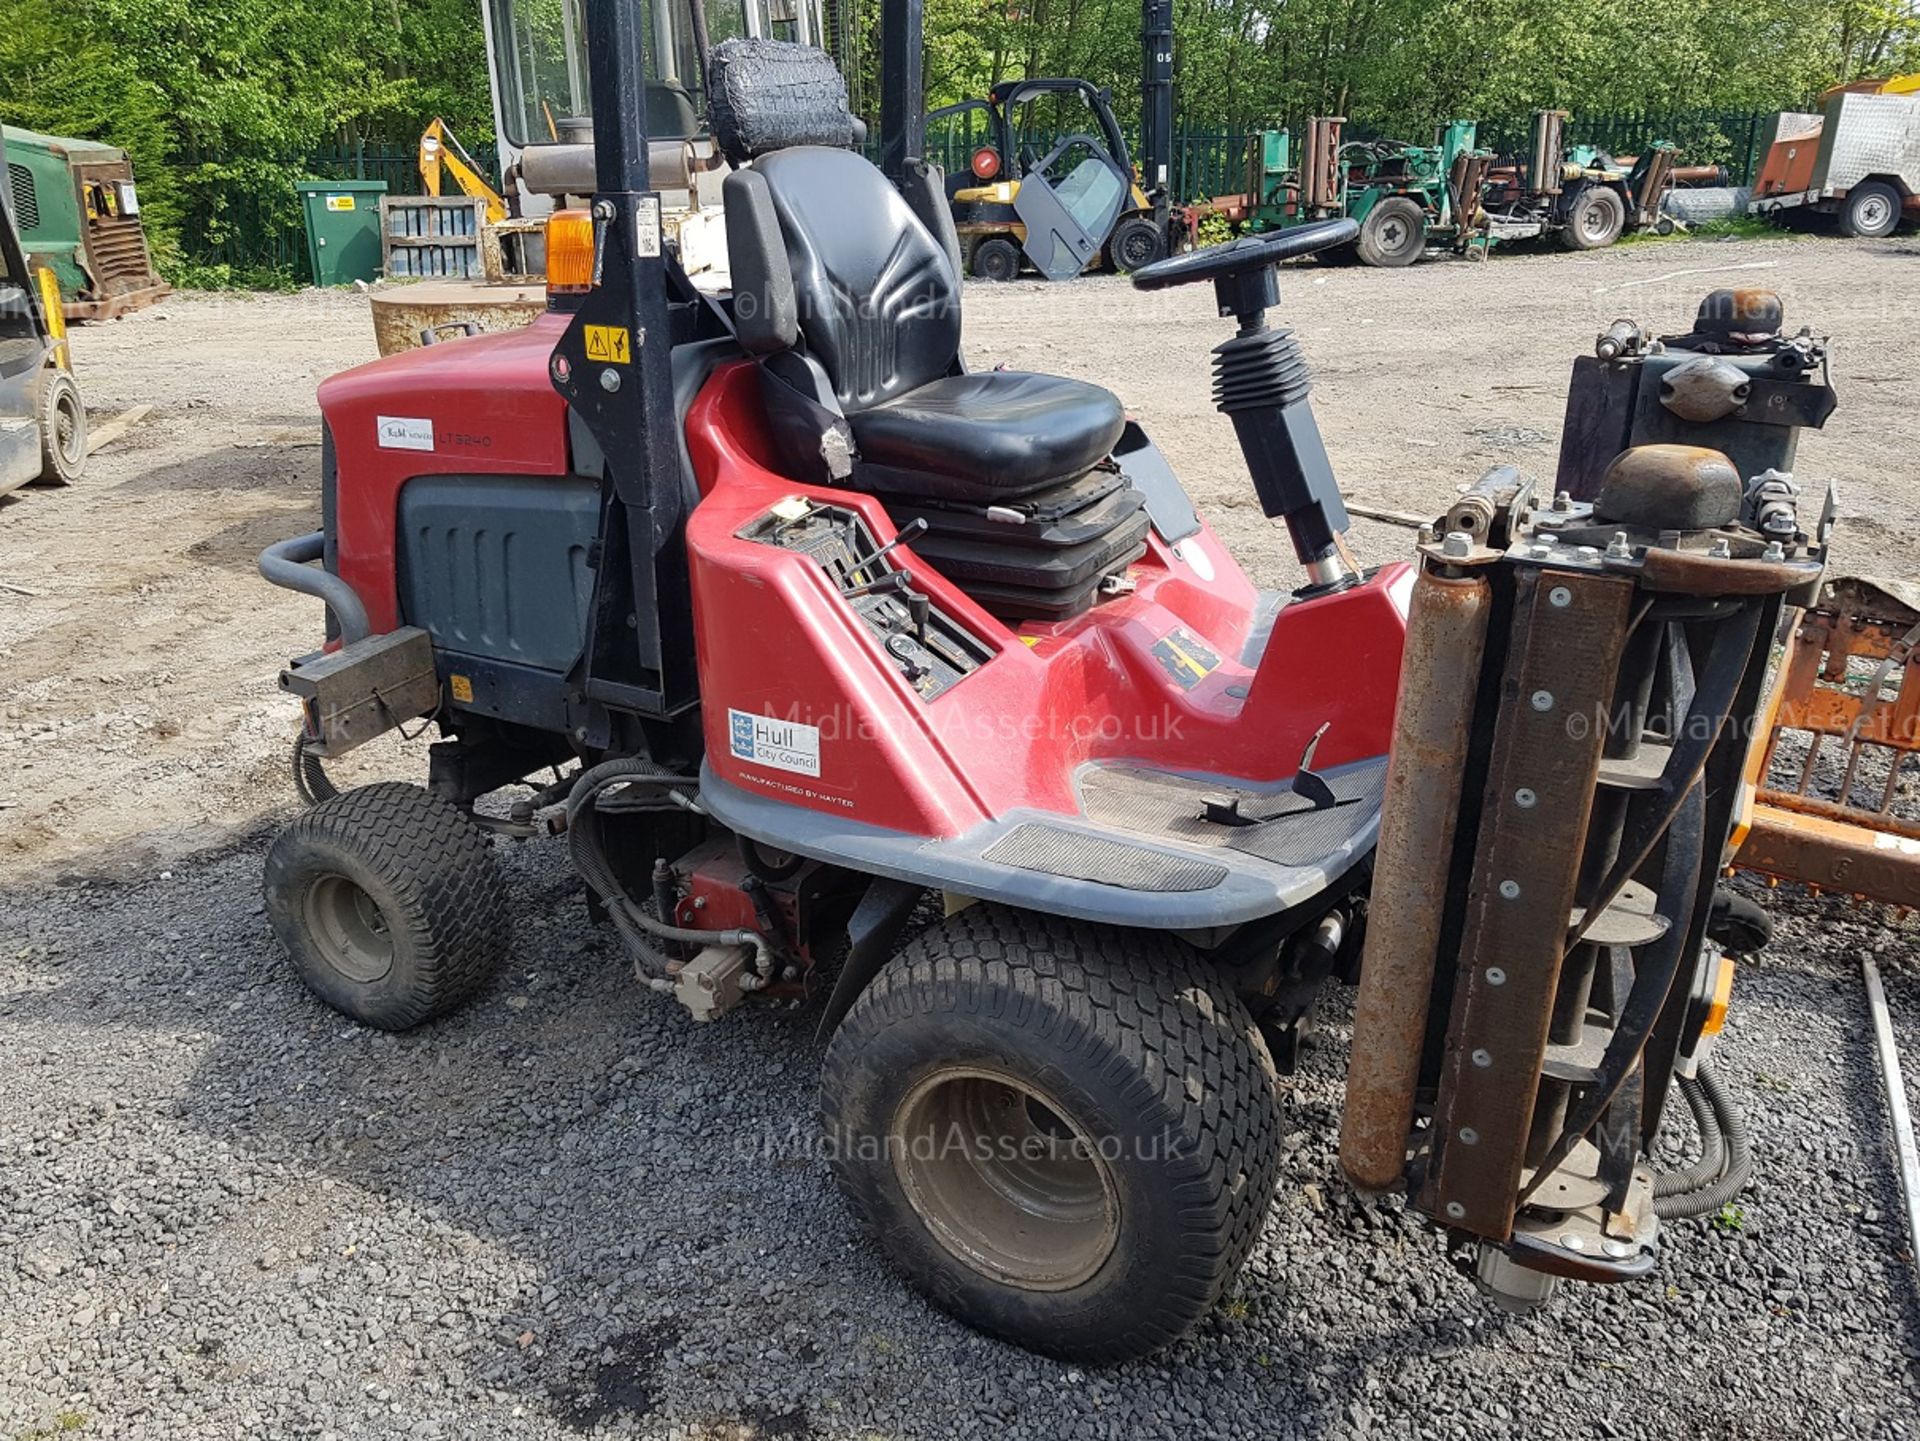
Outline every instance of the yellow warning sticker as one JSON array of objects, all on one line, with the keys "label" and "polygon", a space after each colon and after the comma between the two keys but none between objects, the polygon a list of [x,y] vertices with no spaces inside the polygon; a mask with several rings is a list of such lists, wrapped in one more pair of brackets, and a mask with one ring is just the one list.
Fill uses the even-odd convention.
[{"label": "yellow warning sticker", "polygon": [[326,206],[328,210],[340,212],[352,212],[356,208],[354,195],[349,194],[339,194],[326,196]]},{"label": "yellow warning sticker", "polygon": [[589,361],[616,364],[630,364],[630,332],[627,327],[589,324],[585,328],[585,340],[586,356]]},{"label": "yellow warning sticker", "polygon": [[470,678],[464,675],[454,674],[449,677],[449,686],[453,698],[457,703],[471,704],[474,698],[473,687]]},{"label": "yellow warning sticker", "polygon": [[1152,653],[1172,680],[1184,690],[1190,690],[1220,665],[1220,657],[1183,628],[1176,627],[1152,646]]}]

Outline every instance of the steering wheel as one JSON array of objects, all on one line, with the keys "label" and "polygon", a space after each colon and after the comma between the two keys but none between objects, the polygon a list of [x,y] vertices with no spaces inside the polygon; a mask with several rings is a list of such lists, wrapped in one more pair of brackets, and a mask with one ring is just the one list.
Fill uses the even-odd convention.
[{"label": "steering wheel", "polygon": [[1141,290],[1156,290],[1208,280],[1228,279],[1263,269],[1276,263],[1355,241],[1361,228],[1352,219],[1340,218],[1319,221],[1272,233],[1242,237],[1232,241],[1160,260],[1131,273],[1132,285]]}]

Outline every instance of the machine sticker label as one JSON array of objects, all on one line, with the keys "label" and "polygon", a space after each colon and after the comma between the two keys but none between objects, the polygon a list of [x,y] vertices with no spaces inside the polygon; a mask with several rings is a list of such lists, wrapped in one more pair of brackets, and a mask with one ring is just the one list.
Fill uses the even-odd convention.
[{"label": "machine sticker label", "polygon": [[736,758],[757,764],[817,778],[820,774],[820,732],[818,727],[729,709],[730,753]]},{"label": "machine sticker label", "polygon": [[449,686],[452,697],[457,703],[468,704],[473,702],[474,694],[471,678],[460,674],[454,674],[449,677]]},{"label": "machine sticker label", "polygon": [[589,361],[618,364],[631,363],[631,337],[628,327],[588,324],[584,335],[586,356]]},{"label": "machine sticker label", "polygon": [[658,257],[661,253],[661,203],[658,196],[642,196],[635,209],[636,255],[642,258]]},{"label": "machine sticker label", "polygon": [[329,211],[342,212],[351,212],[356,209],[355,198],[350,194],[328,195],[325,201],[326,207]]},{"label": "machine sticker label", "polygon": [[434,426],[432,418],[395,417],[382,415],[377,417],[377,434],[379,448],[431,451],[435,449]]},{"label": "machine sticker label", "polygon": [[1220,658],[1203,643],[1182,628],[1177,627],[1153,645],[1152,654],[1172,679],[1184,690],[1191,690],[1220,665]]}]

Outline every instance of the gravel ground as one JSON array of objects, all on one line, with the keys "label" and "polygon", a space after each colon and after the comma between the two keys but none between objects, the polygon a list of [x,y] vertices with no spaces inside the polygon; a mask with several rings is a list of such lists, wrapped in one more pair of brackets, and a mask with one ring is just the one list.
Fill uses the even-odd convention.
[{"label": "gravel ground", "polygon": [[[100,457],[86,487],[0,501],[0,577],[39,593],[1,596],[0,835],[0,1441],[53,1436],[924,1438],[1291,1436],[1920,1436],[1920,1316],[1857,969],[1863,950],[1881,956],[1910,1072],[1920,1076],[1920,977],[1912,928],[1833,902],[1776,896],[1777,947],[1742,974],[1722,1061],[1757,1130],[1758,1177],[1723,1223],[1681,1222],[1651,1282],[1566,1292],[1541,1316],[1509,1319],[1478,1299],[1425,1225],[1346,1190],[1333,1157],[1346,997],[1286,1095],[1288,1156],[1277,1203],[1239,1288],[1216,1318],[1164,1357],[1110,1371],[1075,1371],[974,1335],[915,1298],[858,1235],[810,1146],[814,1013],[749,1007],[706,1029],[631,981],[609,935],[591,930],[558,847],[502,846],[518,927],[513,968],[466,1012],[405,1038],[354,1029],[293,981],[258,904],[261,854],[286,801],[282,746],[292,715],[271,682],[280,659],[311,645],[318,613],[251,577],[253,551],[312,522],[313,380],[372,353],[364,310],[350,296],[310,295],[257,301],[187,299],[75,338],[91,401],[104,410],[157,401],[155,419]],[[1514,255],[1489,266],[1293,275],[1286,303],[1322,373],[1315,400],[1343,475],[1361,499],[1429,513],[1486,463],[1550,466],[1568,358],[1618,312],[1671,327],[1715,281],[1779,284],[1800,317],[1840,336],[1842,413],[1802,458],[1843,481],[1842,563],[1904,570],[1920,535],[1920,464],[1902,401],[1920,364],[1913,272],[1920,242],[1631,246],[1590,257]],[[1116,381],[1172,452],[1223,535],[1263,583],[1288,581],[1285,559],[1207,402],[1203,354],[1222,334],[1207,306],[1146,308],[1114,282],[968,289],[971,356]],[[1355,538],[1370,559],[1405,553],[1406,533],[1362,522]],[[417,776],[419,757],[390,753],[373,764]]]},{"label": "gravel ground", "polygon": [[1880,948],[1906,1053],[1920,1067],[1920,995],[1906,933],[1833,903],[1786,901],[1774,958],[1744,970],[1723,1063],[1758,1131],[1758,1173],[1735,1218],[1677,1224],[1655,1279],[1635,1287],[1564,1292],[1544,1314],[1518,1320],[1489,1309],[1398,1204],[1363,1204],[1341,1184],[1333,1155],[1345,998],[1302,1074],[1286,1083],[1289,1152],[1277,1204],[1240,1286],[1214,1321],[1160,1359],[1106,1371],[1075,1371],[975,1335],[919,1301],[863,1242],[809,1146],[815,1066],[811,1011],[747,1009],[706,1028],[630,982],[607,934],[593,930],[556,845],[502,846],[519,927],[512,969],[465,1013],[399,1039],[354,1028],[307,996],[281,958],[256,899],[264,833],[150,879],[0,895],[0,1438],[78,1432],[111,1436],[1194,1437],[1198,1435],[1915,1437],[1920,1328],[1856,963],[1863,946]]}]

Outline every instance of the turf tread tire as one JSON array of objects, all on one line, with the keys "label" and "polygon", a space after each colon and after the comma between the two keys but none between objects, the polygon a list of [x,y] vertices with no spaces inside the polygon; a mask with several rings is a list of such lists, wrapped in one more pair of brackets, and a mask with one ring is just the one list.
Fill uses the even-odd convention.
[{"label": "turf tread tire", "polygon": [[[272,844],[265,867],[266,904],[270,921],[308,988],[334,1008],[363,1023],[383,1030],[403,1031],[450,1012],[480,991],[505,962],[509,948],[509,915],[488,835],[457,808],[420,787],[398,782],[384,782],[344,791],[302,812]],[[376,901],[395,941],[394,967],[376,983],[357,982],[331,967],[313,945],[302,910],[304,891],[313,881],[330,874],[347,875]]]},{"label": "turf tread tire", "polygon": [[[1569,208],[1558,238],[1564,248],[1573,251],[1586,251],[1607,248],[1616,243],[1624,232],[1628,214],[1626,203],[1617,191],[1602,185],[1593,185],[1576,197]],[[1590,236],[1587,232],[1586,214],[1592,210],[1604,210],[1607,214],[1607,224],[1599,236]]]},{"label": "turf tread tire", "polygon": [[[1379,202],[1368,214],[1355,245],[1355,254],[1361,263],[1374,268],[1404,268],[1417,262],[1424,253],[1428,231],[1426,213],[1418,203],[1405,196],[1391,196]],[[1397,218],[1404,227],[1407,239],[1397,246],[1391,245],[1382,237],[1390,222]]]},{"label": "turf tread tire", "polygon": [[[822,1110],[838,1180],[853,1209],[916,1287],[975,1327],[1066,1360],[1100,1364],[1138,1358],[1170,1344],[1213,1310],[1241,1268],[1263,1228],[1277,1177],[1279,1124],[1273,1062],[1251,1018],[1214,969],[1180,941],[1151,933],[1117,930],[978,904],[917,936],[881,970],[833,1035],[821,1076]],[[887,1163],[863,1159],[857,1144],[911,1082],[896,1064],[901,1051],[927,1050],[927,1070],[943,1059],[930,1053],[949,1035],[1000,1037],[1009,1055],[1023,1042],[1042,1063],[1086,1080],[1121,1114],[1137,1118],[1140,1134],[1170,1134],[1175,1142],[1157,1180],[1177,1221],[1170,1233],[1132,1237],[1123,1218],[1120,1244],[1103,1272],[1072,1292],[1026,1293],[973,1274],[924,1231]],[[1140,1267],[1128,1259],[1117,1274],[1140,1270],[1146,1285],[1102,1286],[1124,1251],[1135,1257],[1143,1241],[1155,1254]],[[1087,1303],[1053,1301],[1085,1292]]]}]

